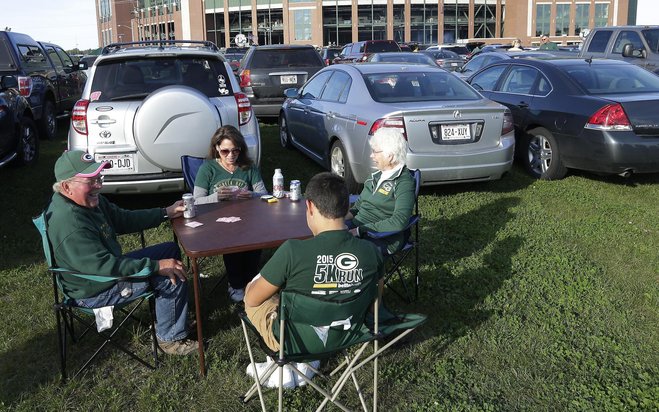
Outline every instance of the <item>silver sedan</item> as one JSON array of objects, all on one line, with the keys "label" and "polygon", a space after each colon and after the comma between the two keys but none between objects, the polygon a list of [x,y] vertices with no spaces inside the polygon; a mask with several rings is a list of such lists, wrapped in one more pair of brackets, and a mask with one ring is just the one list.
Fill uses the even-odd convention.
[{"label": "silver sedan", "polygon": [[429,66],[397,64],[344,64],[328,66],[320,71],[299,89],[287,89],[285,93],[287,98],[279,113],[280,143],[285,147],[294,147],[329,170],[344,177],[352,193],[357,192],[360,184],[374,171],[367,140],[379,127],[401,128],[408,141],[407,165],[411,169],[421,169],[422,185],[431,185],[496,180],[512,167],[514,148],[513,116],[506,107],[485,98],[464,82],[443,69]]}]

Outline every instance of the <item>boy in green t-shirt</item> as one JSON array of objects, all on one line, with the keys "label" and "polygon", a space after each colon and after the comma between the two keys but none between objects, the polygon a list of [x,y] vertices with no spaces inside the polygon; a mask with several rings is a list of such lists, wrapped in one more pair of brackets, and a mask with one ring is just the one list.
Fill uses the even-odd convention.
[{"label": "boy in green t-shirt", "polygon": [[280,289],[292,289],[313,294],[324,295],[343,294],[358,290],[376,281],[382,291],[383,263],[381,254],[374,244],[365,240],[353,237],[346,229],[344,219],[349,207],[349,195],[342,177],[325,172],[316,175],[309,181],[305,193],[307,223],[314,237],[306,240],[288,240],[279,248],[257,276],[247,285],[244,301],[247,316],[259,332],[268,346],[275,351],[279,351],[279,342],[272,332],[277,316]]}]

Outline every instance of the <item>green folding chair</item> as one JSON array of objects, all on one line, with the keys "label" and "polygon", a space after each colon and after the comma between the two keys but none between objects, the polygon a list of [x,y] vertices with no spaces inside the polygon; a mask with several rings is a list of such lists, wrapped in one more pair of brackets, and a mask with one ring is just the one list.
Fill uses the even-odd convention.
[{"label": "green folding chair", "polygon": [[[324,399],[317,410],[321,410],[330,402],[345,411],[351,410],[337,398],[348,381],[352,380],[363,410],[369,410],[363,392],[356,375],[358,370],[373,360],[373,410],[377,410],[378,358],[382,353],[425,321],[426,317],[422,315],[399,316],[398,322],[382,326],[378,324],[378,315],[369,315],[372,307],[378,307],[377,283],[373,282],[356,294],[308,295],[300,292],[284,290],[280,291],[279,321],[273,331],[274,336],[278,336],[280,344],[279,353],[269,349],[244,312],[240,313],[241,320],[255,382],[241,399],[247,403],[257,392],[261,403],[262,410],[266,411],[262,387],[274,372],[279,368],[278,410],[283,411],[283,367],[287,365],[311,387],[323,395]],[[328,374],[312,368],[320,380],[327,381],[322,387],[299,370],[293,362],[308,362],[332,358],[340,354],[344,356],[343,362]],[[249,335],[255,335],[259,345],[266,354],[276,360],[259,375]],[[380,341],[391,336],[400,333],[380,348]],[[374,350],[368,356],[365,352],[370,345]],[[369,316],[374,321],[371,325],[366,322]],[[327,334],[318,333],[319,328]]]},{"label": "green folding chair", "polygon": [[[52,246],[47,236],[47,220],[44,212],[32,219],[41,236],[43,249],[49,272],[52,276],[54,299],[53,308],[56,316],[59,352],[62,382],[67,382],[67,371],[68,337],[73,343],[77,343],[90,332],[95,333],[101,338],[102,343],[74,374],[73,379],[83,372],[93,362],[104,349],[110,345],[120,350],[150,369],[158,368],[158,349],[155,331],[155,299],[153,293],[147,292],[137,296],[129,302],[114,306],[115,313],[123,314],[123,318],[114,318],[114,327],[100,332],[97,331],[93,309],[84,308],[77,306],[75,300],[67,296],[62,285],[62,276],[72,276],[96,282],[113,282],[121,278],[84,274],[59,267],[54,262]],[[150,333],[152,362],[139,356],[117,341],[116,335],[129,320],[138,321]],[[150,317],[150,321],[147,325],[143,325],[142,321],[134,315],[144,302],[148,302]],[[147,272],[136,274],[135,277],[149,276]],[[80,328],[76,328],[76,321]]]}]

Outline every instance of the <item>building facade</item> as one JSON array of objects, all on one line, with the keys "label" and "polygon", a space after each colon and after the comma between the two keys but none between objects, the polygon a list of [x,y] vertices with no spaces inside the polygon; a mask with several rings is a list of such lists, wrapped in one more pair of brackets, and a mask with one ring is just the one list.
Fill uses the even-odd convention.
[{"label": "building facade", "polygon": [[412,42],[424,44],[460,43],[470,41],[484,41],[488,43],[506,42],[519,37],[525,46],[538,45],[541,34],[549,35],[551,40],[565,45],[579,42],[587,29],[603,26],[635,24],[628,11],[636,9],[638,0],[133,0],[96,0],[99,45],[103,46],[113,42],[164,39],[210,40],[220,47],[236,46],[236,41],[261,44],[311,44],[318,45],[341,44],[370,39],[392,39],[398,42]]}]

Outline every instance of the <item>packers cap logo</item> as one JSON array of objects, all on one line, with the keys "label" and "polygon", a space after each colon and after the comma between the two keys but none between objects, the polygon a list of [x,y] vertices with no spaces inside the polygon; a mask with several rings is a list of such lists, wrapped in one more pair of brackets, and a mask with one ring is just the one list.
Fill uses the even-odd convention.
[{"label": "packers cap logo", "polygon": [[84,162],[88,163],[92,163],[95,161],[93,156],[90,154],[85,152],[85,153],[82,154],[81,159]]}]

